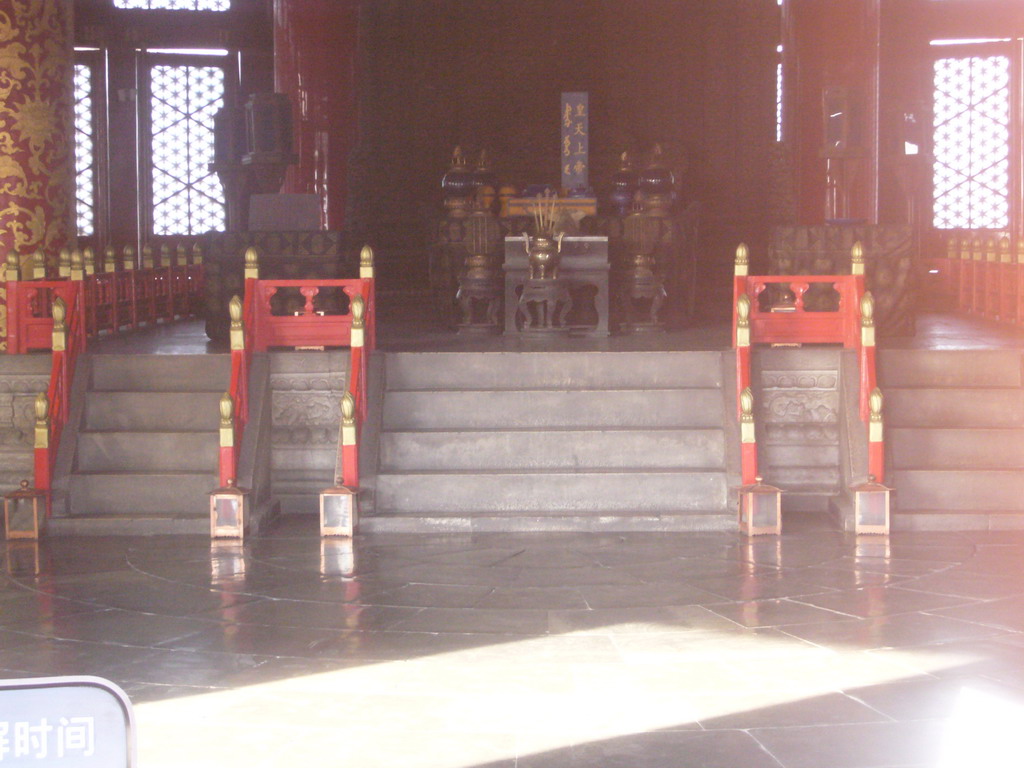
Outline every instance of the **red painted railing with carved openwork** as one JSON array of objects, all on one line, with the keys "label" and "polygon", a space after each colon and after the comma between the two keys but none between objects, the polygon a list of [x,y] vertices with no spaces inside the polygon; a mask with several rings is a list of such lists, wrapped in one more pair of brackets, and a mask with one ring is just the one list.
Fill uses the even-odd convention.
[{"label": "red painted railing with carved openwork", "polygon": [[43,408],[37,400],[36,414],[37,418],[34,463],[35,488],[46,492],[48,511],[51,503],[50,493],[54,466],[62,432],[69,419],[71,390],[77,357],[85,350],[86,338],[84,331],[85,319],[83,294],[78,281],[69,281],[60,287],[70,286],[70,290],[63,290],[55,296],[51,324],[53,354],[50,379]]},{"label": "red painted railing with carved openwork", "polygon": [[91,338],[194,315],[203,295],[203,265],[199,264],[123,270],[84,275],[80,280],[8,280],[7,285],[7,354],[21,354],[36,350],[49,349],[53,324],[50,312],[53,298],[71,290],[69,286],[74,283],[82,286],[83,333]]},{"label": "red painted railing with carved openwork", "polygon": [[934,298],[941,298],[941,306],[994,321],[1024,325],[1024,237],[1014,242],[1009,232],[994,230],[972,231],[961,230],[941,235],[932,248],[939,255],[922,260],[925,272],[922,276],[929,295]]},{"label": "red painted railing with carved openwork", "polygon": [[[863,274],[846,275],[752,276],[746,274],[747,256],[746,247],[738,251],[733,294],[733,339],[737,354],[737,406],[741,424],[741,444],[742,480],[744,484],[754,483],[757,473],[757,453],[753,425],[753,403],[751,391],[751,347],[755,344],[838,344],[858,352],[859,374],[859,412],[869,431],[868,473],[881,483],[884,477],[884,448],[881,435],[881,393],[877,390],[873,312],[873,299],[865,290]],[[815,285],[830,286],[838,295],[838,308],[833,311],[812,311],[805,306],[806,293]],[[762,298],[772,285],[788,293],[786,302],[767,307]],[[859,252],[854,261],[858,268]]]},{"label": "red painted railing with carved openwork", "polygon": [[[232,309],[232,368],[230,388],[227,395],[232,405],[228,409],[233,415],[233,446],[222,437],[219,472],[221,484],[226,485],[237,478],[238,458],[248,414],[248,378],[251,354],[277,348],[327,348],[350,347],[351,357],[347,389],[353,398],[357,426],[365,421],[367,403],[366,388],[368,355],[375,347],[375,293],[373,277],[354,279],[262,280],[248,276],[245,281],[245,298],[241,306]],[[357,445],[342,447],[343,481],[346,487],[358,488],[358,466]]]}]

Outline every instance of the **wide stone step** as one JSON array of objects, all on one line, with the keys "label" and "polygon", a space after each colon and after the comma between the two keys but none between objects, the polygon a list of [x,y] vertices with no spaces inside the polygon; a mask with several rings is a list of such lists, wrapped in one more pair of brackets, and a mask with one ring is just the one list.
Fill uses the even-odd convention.
[{"label": "wide stone step", "polygon": [[512,513],[502,514],[483,512],[471,514],[453,514],[437,516],[418,514],[392,514],[361,517],[359,526],[362,533],[399,533],[426,534],[430,533],[553,532],[565,531],[602,533],[623,532],[713,532],[736,531],[736,515],[732,512],[711,512],[676,514],[568,514],[523,510]]},{"label": "wide stone step", "polygon": [[92,513],[147,516],[152,515],[175,516],[186,515],[209,517],[209,493],[219,486],[215,466],[210,473],[178,472],[144,473],[130,472],[108,473],[77,473],[70,476],[68,488],[71,509],[75,516]]},{"label": "wide stone step", "polygon": [[725,436],[721,429],[665,430],[635,430],[469,431],[389,432],[381,435],[380,460],[383,471],[545,470],[562,469],[725,469]]},{"label": "wide stone step", "polygon": [[628,389],[624,390],[408,391],[388,391],[384,403],[383,429],[391,431],[417,429],[555,428],[648,427],[685,427],[712,428],[721,426],[724,408],[721,390],[714,389]]},{"label": "wide stone step", "polygon": [[726,473],[710,471],[669,472],[554,472],[546,473],[496,472],[486,473],[423,473],[381,474],[377,479],[375,514],[408,513],[435,515],[478,513],[513,513],[524,510],[542,510],[546,513],[641,514],[647,513],[722,512],[726,510],[728,491]]},{"label": "wide stone step", "polygon": [[885,482],[895,489],[892,506],[898,511],[929,510],[992,511],[1024,511],[1024,473],[1016,470],[981,470],[972,468],[964,470],[897,470],[888,474]]},{"label": "wide stone step", "polygon": [[229,384],[230,372],[230,356],[226,354],[178,355],[135,354],[116,355],[92,355],[92,390],[124,390],[155,391],[226,390]]},{"label": "wide stone step", "polygon": [[551,352],[389,353],[387,360],[388,389],[488,389],[545,388],[550,389],[664,387],[720,387],[722,379],[722,352]]},{"label": "wide stone step", "polygon": [[887,424],[892,427],[1024,427],[1024,389],[987,389],[981,390],[961,388],[935,389],[918,388],[914,389],[889,388],[883,390],[885,397],[884,410]]},{"label": "wide stone step", "polygon": [[119,391],[91,391],[86,393],[84,429],[99,431],[118,430],[189,431],[216,430],[219,425],[219,402],[223,391],[193,392],[141,392]]},{"label": "wide stone step", "polygon": [[922,387],[926,388],[949,387],[980,387],[1011,388],[1024,386],[1022,375],[1022,358],[1020,350],[924,350],[886,349],[878,352],[878,371],[880,384],[884,390],[888,387]]},{"label": "wide stone step", "polygon": [[152,514],[141,516],[133,514],[95,514],[73,515],[65,517],[53,517],[48,522],[46,536],[137,536],[160,535],[209,535],[210,530],[209,513],[203,515],[174,515]]},{"label": "wide stone step", "polygon": [[974,429],[912,428],[893,428],[888,430],[887,441],[894,469],[930,468],[935,469],[1018,469],[1024,466],[1024,429]]},{"label": "wide stone step", "polygon": [[1016,510],[954,510],[917,510],[913,511],[903,511],[891,517],[891,529],[898,531],[1001,531],[1024,530],[1024,511]]},{"label": "wide stone step", "polygon": [[125,471],[147,472],[162,471],[195,471],[205,473],[218,466],[218,433],[209,431],[199,432],[139,432],[116,431],[112,432],[82,432],[79,436],[77,456],[78,470],[84,472]]}]

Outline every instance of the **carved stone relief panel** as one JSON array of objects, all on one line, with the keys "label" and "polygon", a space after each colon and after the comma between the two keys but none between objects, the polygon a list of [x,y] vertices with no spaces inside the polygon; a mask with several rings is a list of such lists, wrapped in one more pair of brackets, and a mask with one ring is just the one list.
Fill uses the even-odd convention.
[{"label": "carved stone relief panel", "polygon": [[761,370],[759,379],[760,385],[758,421],[761,433],[759,440],[761,446],[760,457],[767,478],[789,492],[819,493],[834,493],[838,491],[839,421],[839,376],[837,370]]}]

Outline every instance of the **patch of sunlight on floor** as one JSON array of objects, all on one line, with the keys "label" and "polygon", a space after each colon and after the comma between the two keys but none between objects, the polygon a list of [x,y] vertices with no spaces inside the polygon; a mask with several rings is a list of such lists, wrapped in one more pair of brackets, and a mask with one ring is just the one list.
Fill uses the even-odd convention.
[{"label": "patch of sunlight on floor", "polygon": [[946,726],[937,768],[1019,768],[1024,762],[1020,745],[1021,729],[1024,725],[1024,704],[1006,699],[1005,695],[968,686],[960,691]]},{"label": "patch of sunlight on floor", "polygon": [[[192,766],[261,766],[342,764],[361,767],[464,768],[583,743],[661,729],[693,729],[700,721],[908,678],[973,662],[964,655],[886,651],[884,657],[860,650],[837,652],[785,637],[742,630],[689,630],[676,633],[652,632],[649,625],[602,627],[602,635],[575,632],[396,661],[357,664],[339,660],[337,670],[205,694],[140,704],[136,709],[140,765],[152,768]],[[578,653],[586,636],[614,644],[605,648],[609,655]]]}]

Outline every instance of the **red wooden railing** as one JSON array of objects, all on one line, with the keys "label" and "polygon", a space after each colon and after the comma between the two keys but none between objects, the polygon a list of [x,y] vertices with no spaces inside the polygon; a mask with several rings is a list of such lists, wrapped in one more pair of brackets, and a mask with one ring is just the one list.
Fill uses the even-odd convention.
[{"label": "red wooden railing", "polygon": [[922,260],[924,284],[930,297],[941,297],[943,307],[999,322],[1024,325],[1024,239],[1014,240],[1008,232],[996,230],[968,231],[962,230],[938,235],[932,245],[933,252],[939,254]]},{"label": "red wooden railing", "polygon": [[63,292],[68,298],[58,295],[53,302],[51,327],[53,354],[50,379],[44,407],[37,407],[37,430],[34,461],[35,488],[47,493],[47,509],[51,504],[50,493],[54,466],[62,432],[68,421],[70,409],[70,393],[74,375],[76,359],[85,349],[86,339],[84,331],[85,319],[83,295],[78,281],[72,281],[67,284],[71,287],[69,292]]},{"label": "red wooden railing", "polygon": [[[756,441],[754,437],[751,388],[751,346],[756,344],[838,344],[858,352],[859,374],[859,412],[869,431],[868,473],[881,483],[884,477],[884,447],[881,434],[881,394],[877,390],[873,308],[873,301],[865,289],[860,247],[858,243],[854,248],[854,269],[858,274],[845,275],[751,276],[747,274],[747,252],[745,246],[738,248],[733,291],[733,342],[737,352],[737,408],[741,423],[741,444],[742,482],[751,484],[757,475]],[[835,311],[818,311],[806,309],[805,298],[813,285],[830,285],[838,295],[838,305]],[[763,306],[762,296],[770,286],[780,286],[793,300],[771,306]]]},{"label": "red wooden railing", "polygon": [[[228,409],[234,416],[231,446],[222,434],[219,472],[221,484],[225,486],[237,479],[238,459],[248,415],[248,376],[252,353],[278,348],[315,348],[348,347],[352,350],[347,390],[353,398],[357,432],[365,420],[367,404],[366,389],[368,355],[375,348],[375,290],[372,276],[353,279],[261,280],[256,277],[255,254],[250,262],[248,255],[244,303],[233,302],[231,339],[232,369]],[[342,446],[343,484],[355,490],[358,486],[358,449],[355,443]],[[222,430],[228,428],[223,419],[225,412],[222,407]]]},{"label": "red wooden railing", "polygon": [[81,269],[71,271],[72,279],[26,280],[8,280],[7,285],[7,354],[21,354],[35,350],[49,349],[53,325],[50,310],[54,297],[61,296],[67,302],[67,294],[73,282],[82,285],[82,333],[91,338],[194,315],[203,294],[203,266],[200,261],[186,264],[171,264],[140,269],[126,269],[87,274]]}]

